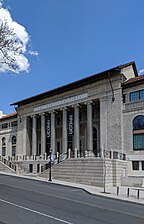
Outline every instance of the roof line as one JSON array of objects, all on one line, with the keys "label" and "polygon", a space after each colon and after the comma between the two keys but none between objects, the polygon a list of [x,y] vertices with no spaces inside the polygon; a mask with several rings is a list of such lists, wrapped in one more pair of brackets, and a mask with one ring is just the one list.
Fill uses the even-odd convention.
[{"label": "roof line", "polygon": [[10,104],[11,106],[18,105],[24,105],[30,103],[35,101],[33,100],[38,100],[43,99],[47,97],[52,95],[53,94],[57,94],[61,93],[65,91],[71,90],[76,87],[80,87],[97,80],[97,81],[103,79],[107,77],[109,71],[110,72],[119,72],[119,70],[125,67],[132,65],[134,70],[135,76],[139,75],[138,74],[136,67],[136,65],[134,61],[121,65],[115,67],[104,71],[90,76],[84,78],[70,83],[56,88],[50,90],[33,96]]},{"label": "roof line", "polygon": [[2,120],[8,119],[14,117],[18,116],[17,115],[17,112],[13,112],[13,113],[6,115],[0,118],[0,122]]}]

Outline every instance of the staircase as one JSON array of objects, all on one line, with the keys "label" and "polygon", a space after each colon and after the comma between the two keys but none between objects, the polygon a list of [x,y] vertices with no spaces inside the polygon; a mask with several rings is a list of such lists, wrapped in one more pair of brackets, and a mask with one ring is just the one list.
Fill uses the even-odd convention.
[{"label": "staircase", "polygon": [[2,162],[0,160],[0,172],[11,173],[15,173],[15,171],[8,166]]},{"label": "staircase", "polygon": [[[64,161],[52,167],[52,178],[54,179],[72,182],[80,183],[98,186],[103,186],[103,163],[101,158],[80,158],[74,159],[76,158],[70,158],[72,159],[67,159]],[[47,170],[40,174],[40,176],[47,178],[48,178],[48,170]]]}]

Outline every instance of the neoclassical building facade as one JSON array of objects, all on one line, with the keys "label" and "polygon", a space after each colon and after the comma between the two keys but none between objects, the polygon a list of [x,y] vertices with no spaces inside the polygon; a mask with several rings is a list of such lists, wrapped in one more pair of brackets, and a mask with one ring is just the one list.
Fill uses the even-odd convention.
[{"label": "neoclassical building facade", "polygon": [[[56,157],[58,151],[61,154],[68,153],[69,149],[72,156],[77,150],[77,156],[83,157],[87,156],[94,157],[102,157],[105,151],[118,152],[120,156],[126,154],[128,166],[127,170],[129,175],[143,175],[144,169],[144,77],[138,75],[135,62],[130,62],[80,80],[26,99],[10,104],[15,107],[17,113],[16,140],[16,149],[14,154],[8,150],[6,156],[16,155],[21,157],[34,155],[38,156],[45,155],[49,155],[50,149]],[[2,138],[6,138],[5,133],[1,130],[0,135],[0,140],[2,144]],[[3,116],[0,121],[1,128],[3,122],[8,119]],[[2,145],[1,146],[0,155],[4,155]]]}]

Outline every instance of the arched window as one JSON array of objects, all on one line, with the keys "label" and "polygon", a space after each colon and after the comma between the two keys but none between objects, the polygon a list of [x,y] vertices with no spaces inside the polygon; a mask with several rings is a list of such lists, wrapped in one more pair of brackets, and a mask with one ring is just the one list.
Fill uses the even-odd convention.
[{"label": "arched window", "polygon": [[4,136],[2,139],[2,156],[6,156],[6,138]]},{"label": "arched window", "polygon": [[144,116],[140,115],[140,116],[135,117],[133,121],[133,130],[137,130],[144,129]]},{"label": "arched window", "polygon": [[12,145],[16,144],[16,136],[13,136],[12,139]]},{"label": "arched window", "polygon": [[133,121],[133,150],[144,150],[144,116],[142,115],[138,115],[140,116],[135,117]]},{"label": "arched window", "polygon": [[12,156],[15,156],[16,154],[16,136],[12,136]]}]

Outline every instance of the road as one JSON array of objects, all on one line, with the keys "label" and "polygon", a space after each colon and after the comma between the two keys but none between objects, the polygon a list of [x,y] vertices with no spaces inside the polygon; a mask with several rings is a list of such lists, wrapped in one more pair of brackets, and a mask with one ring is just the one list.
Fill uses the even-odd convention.
[{"label": "road", "polygon": [[47,182],[43,182],[21,178],[3,175],[0,175],[0,224],[68,224],[144,224],[144,206],[142,205],[128,202],[124,202],[119,200],[115,200],[99,196],[91,195],[83,190],[79,189],[55,184]]}]

